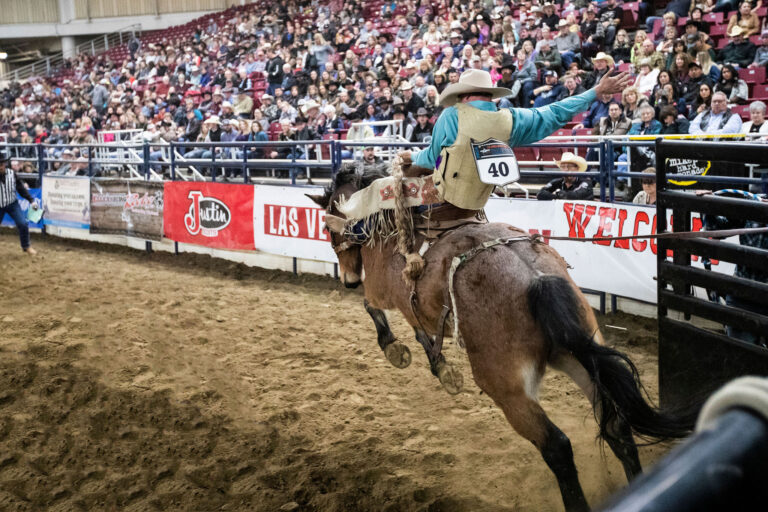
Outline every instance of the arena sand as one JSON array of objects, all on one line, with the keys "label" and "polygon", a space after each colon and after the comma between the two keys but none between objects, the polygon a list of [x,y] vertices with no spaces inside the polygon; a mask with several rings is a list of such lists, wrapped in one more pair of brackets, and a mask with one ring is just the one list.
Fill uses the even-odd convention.
[{"label": "arena sand", "polygon": [[[448,345],[445,357],[463,370],[466,386],[460,396],[449,396],[429,372],[426,358],[402,319],[393,319],[393,330],[400,339],[407,340],[414,357],[409,369],[395,370],[382,356],[359,292],[347,291],[331,279],[260,270],[202,256],[143,253],[123,248],[49,238],[35,240],[40,256],[25,258],[11,232],[3,230],[0,239],[0,511],[146,510],[212,511],[217,510],[290,511],[543,511],[563,509],[556,483],[537,451],[511,429],[498,408],[473,383],[465,355]],[[619,462],[595,443],[596,428],[586,399],[566,377],[549,371],[541,391],[542,405],[571,439],[582,484],[593,506],[626,484]],[[655,321],[620,314],[600,320],[629,330],[603,329],[610,343],[631,354],[653,396],[657,388]],[[644,465],[660,457],[669,446],[641,448]]]}]

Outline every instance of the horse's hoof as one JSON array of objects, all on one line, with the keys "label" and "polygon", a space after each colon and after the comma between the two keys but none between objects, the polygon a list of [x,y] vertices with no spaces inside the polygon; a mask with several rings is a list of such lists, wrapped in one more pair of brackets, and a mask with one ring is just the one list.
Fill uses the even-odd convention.
[{"label": "horse's hoof", "polygon": [[397,368],[402,369],[408,367],[411,363],[412,357],[409,348],[405,345],[399,342],[392,342],[384,348],[384,354],[390,363]]},{"label": "horse's hoof", "polygon": [[449,394],[454,395],[460,393],[463,388],[463,376],[460,371],[451,365],[443,362],[438,368],[437,375],[443,387]]}]

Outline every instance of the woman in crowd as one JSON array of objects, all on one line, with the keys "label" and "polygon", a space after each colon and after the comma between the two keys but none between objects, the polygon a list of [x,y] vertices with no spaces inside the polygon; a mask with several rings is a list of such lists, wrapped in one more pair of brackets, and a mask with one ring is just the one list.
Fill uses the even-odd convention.
[{"label": "woman in crowd", "polygon": [[630,86],[622,91],[621,102],[624,114],[630,121],[640,120],[640,112],[641,108],[649,104],[648,99],[642,94],[636,86]]},{"label": "woman in crowd", "polygon": [[691,61],[691,57],[686,53],[679,53],[675,55],[672,67],[669,70],[670,77],[676,88],[679,91],[683,90],[685,85],[690,81],[689,72],[689,64]]},{"label": "woman in crowd", "polygon": [[650,94],[657,82],[657,79],[660,69],[652,67],[650,59],[644,58],[639,63],[639,70],[634,85],[639,94],[646,95]]},{"label": "woman in crowd", "polygon": [[721,70],[721,78],[715,85],[714,92],[722,92],[726,94],[729,104],[746,104],[748,96],[748,87],[745,81],[739,78],[736,69],[731,64],[725,64]]},{"label": "woman in crowd", "polygon": [[738,10],[729,20],[727,28],[727,33],[731,33],[733,27],[738,26],[742,28],[743,32],[743,36],[746,40],[751,36],[760,33],[760,21],[757,15],[752,10],[752,4],[748,1],[743,1],[739,6]]},{"label": "woman in crowd", "polygon": [[612,56],[617,63],[630,62],[631,58],[632,47],[626,29],[619,29],[616,34],[611,53]]},{"label": "woman in crowd", "polygon": [[710,85],[706,83],[702,83],[699,87],[698,93],[696,98],[691,106],[690,113],[688,117],[689,120],[693,120],[698,114],[710,108],[711,103],[712,91]]},{"label": "woman in crowd", "polygon": [[656,169],[651,167],[642,171],[643,173],[648,175],[648,177],[644,177],[641,181],[643,190],[637,193],[632,202],[633,204],[650,205],[656,205],[656,183],[655,179]]},{"label": "woman in crowd", "polygon": [[674,83],[669,82],[665,84],[658,90],[656,100],[654,106],[657,113],[657,119],[662,120],[661,115],[661,110],[667,107],[673,107],[679,116],[685,117],[688,113],[687,105],[684,98],[680,97],[679,93],[675,88]]}]

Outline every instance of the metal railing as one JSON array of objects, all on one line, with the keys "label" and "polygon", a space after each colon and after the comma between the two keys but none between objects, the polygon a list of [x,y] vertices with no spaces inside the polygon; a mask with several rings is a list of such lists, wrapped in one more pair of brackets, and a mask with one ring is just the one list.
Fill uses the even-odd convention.
[{"label": "metal railing", "polygon": [[[105,34],[75,46],[73,51],[75,55],[83,54],[96,55],[127,43],[135,36],[141,33],[141,24],[134,24],[109,34]],[[19,81],[42,75],[48,76],[63,66],[66,59],[62,51],[45,57],[27,65],[12,69],[0,76],[0,81]]]}]

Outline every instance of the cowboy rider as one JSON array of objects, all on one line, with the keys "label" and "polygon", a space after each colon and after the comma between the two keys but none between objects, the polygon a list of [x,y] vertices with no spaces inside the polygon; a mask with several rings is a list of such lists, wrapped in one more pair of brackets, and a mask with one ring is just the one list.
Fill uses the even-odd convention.
[{"label": "cowboy rider", "polygon": [[401,153],[406,176],[412,177],[432,173],[435,186],[443,200],[460,208],[470,210],[479,210],[484,207],[495,186],[481,182],[474,164],[472,142],[485,140],[490,138],[505,142],[512,147],[535,143],[562,127],[575,115],[587,109],[601,94],[614,94],[620,92],[629,85],[630,79],[627,73],[612,74],[607,72],[597,85],[589,91],[551,104],[545,107],[529,109],[517,108],[499,108],[493,100],[507,96],[512,92],[505,88],[494,87],[489,73],[483,70],[469,69],[462,74],[458,82],[448,85],[440,96],[440,105],[445,107],[434,127],[430,146],[412,155],[409,151]]}]

